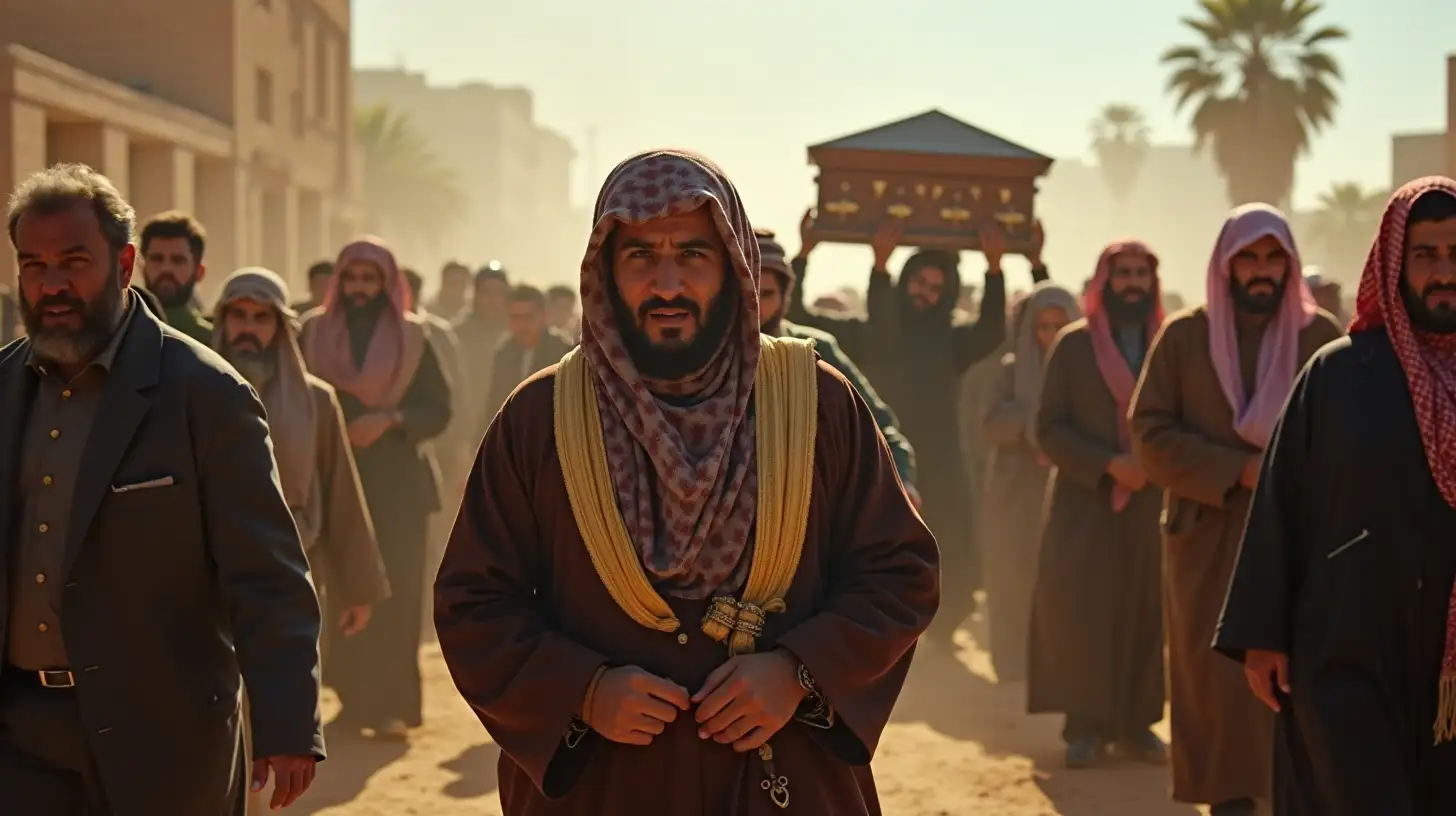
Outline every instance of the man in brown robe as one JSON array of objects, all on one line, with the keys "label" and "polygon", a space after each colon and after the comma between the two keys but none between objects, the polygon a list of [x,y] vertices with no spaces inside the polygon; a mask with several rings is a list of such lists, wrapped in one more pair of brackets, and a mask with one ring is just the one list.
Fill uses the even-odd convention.
[{"label": "man in brown robe", "polygon": [[917,638],[934,615],[938,596],[935,543],[899,486],[891,458],[864,400],[803,341],[762,337],[757,323],[758,248],[737,193],[719,169],[697,155],[660,151],[630,158],[610,174],[596,206],[596,222],[582,266],[583,344],[558,365],[537,374],[511,397],[486,434],[436,587],[436,620],[443,652],[458,688],[501,748],[499,775],[503,813],[566,816],[657,814],[879,814],[869,762],[901,688]]},{"label": "man in brown robe", "polygon": [[1156,257],[1140,242],[1118,242],[1104,249],[1083,300],[1084,318],[1064,328],[1048,354],[1036,424],[1037,445],[1054,467],[1032,608],[1028,677],[1028,711],[1066,713],[1067,766],[1086,767],[1099,762],[1109,744],[1131,757],[1151,762],[1165,762],[1166,748],[1150,728],[1162,718],[1164,706],[1163,645],[1160,596],[1161,548],[1158,532],[1159,498],[1131,451],[1126,419],[1129,403],[1146,350],[1162,319]]},{"label": "man in brown robe", "polygon": [[[328,384],[306,372],[297,341],[297,327],[286,284],[272,270],[246,267],[233,273],[223,285],[214,316],[214,346],[260,394],[266,411],[282,488],[312,568],[324,617],[319,650],[327,654],[335,615],[340,633],[348,638],[367,626],[374,605],[388,596],[388,585],[335,392]],[[254,791],[248,796],[247,813],[260,815],[266,810],[261,792]]]},{"label": "man in brown robe", "polygon": [[[459,417],[466,448],[472,453],[478,446],[487,420],[479,419],[487,415],[486,406],[490,398],[495,354],[508,333],[507,299],[511,288],[507,270],[496,261],[475,272],[470,310],[457,320],[454,327],[462,360],[469,362],[457,387],[463,391],[458,402]],[[462,484],[471,462],[465,462],[466,470],[455,479],[456,485]]]},{"label": "man in brown robe", "polygon": [[444,432],[452,416],[451,388],[442,357],[423,319],[412,311],[411,294],[392,252],[378,239],[365,236],[342,249],[323,306],[308,315],[301,331],[301,347],[310,372],[335,387],[392,590],[391,597],[376,606],[369,628],[334,645],[325,669],[343,709],[335,723],[390,739],[405,739],[409,729],[423,724],[419,652],[423,626],[427,528],[429,515],[442,509],[439,469],[430,443]]},{"label": "man in brown robe", "polygon": [[1220,233],[1207,271],[1207,302],[1170,318],[1152,347],[1131,410],[1134,449],[1151,480],[1165,488],[1163,535],[1166,543],[1164,605],[1167,630],[1171,708],[1173,797],[1178,801],[1211,805],[1214,816],[1253,815],[1257,801],[1270,798],[1273,716],[1249,693],[1240,666],[1214,653],[1211,642],[1232,572],[1262,451],[1299,368],[1318,349],[1341,334],[1336,322],[1316,306],[1303,278],[1296,245],[1282,212],[1256,203],[1233,210]]},{"label": "man in brown robe", "polygon": [[1081,317],[1081,309],[1073,293],[1048,280],[1038,284],[1012,315],[1012,350],[1001,359],[982,412],[980,437],[986,441],[987,454],[982,501],[981,536],[990,609],[990,651],[998,682],[1020,682],[1025,679],[1031,596],[1035,581],[1050,463],[1035,447],[1035,427],[1047,351],[1059,332],[1071,321]]}]

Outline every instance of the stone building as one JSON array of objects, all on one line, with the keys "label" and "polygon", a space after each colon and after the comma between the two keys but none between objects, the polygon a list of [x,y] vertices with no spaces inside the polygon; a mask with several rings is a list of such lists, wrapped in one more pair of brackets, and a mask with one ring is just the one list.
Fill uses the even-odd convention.
[{"label": "stone building", "polygon": [[[111,177],[136,207],[140,219],[171,208],[192,211],[209,230],[207,263],[213,271],[202,287],[209,295],[234,266],[265,264],[300,286],[308,263],[331,254],[359,228],[359,167],[353,134],[349,0],[45,0],[41,2],[0,2],[0,186],[7,191],[28,174],[59,161],[85,162]],[[0,252],[0,284],[14,281],[13,259]]]}]

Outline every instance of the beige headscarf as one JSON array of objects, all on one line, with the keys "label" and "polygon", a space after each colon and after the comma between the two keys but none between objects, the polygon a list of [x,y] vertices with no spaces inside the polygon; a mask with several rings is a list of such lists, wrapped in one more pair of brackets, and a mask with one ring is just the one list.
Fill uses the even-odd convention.
[{"label": "beige headscarf", "polygon": [[322,523],[309,523],[310,506],[320,504],[309,499],[316,495],[316,405],[306,377],[306,369],[298,341],[298,329],[286,284],[277,274],[265,268],[247,267],[236,271],[226,280],[216,306],[213,346],[220,353],[226,354],[226,333],[224,319],[226,307],[240,299],[270,305],[278,311],[281,319],[280,333],[275,342],[277,350],[277,367],[271,381],[264,386],[261,396],[265,407],[284,493],[306,543],[312,543]]}]

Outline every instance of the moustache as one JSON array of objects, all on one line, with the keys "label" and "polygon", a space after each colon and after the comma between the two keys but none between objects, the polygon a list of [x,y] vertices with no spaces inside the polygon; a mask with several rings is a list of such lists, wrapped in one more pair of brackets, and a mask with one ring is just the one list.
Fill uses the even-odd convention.
[{"label": "moustache", "polygon": [[1253,278],[1244,285],[1244,289],[1251,292],[1255,287],[1266,286],[1272,290],[1277,290],[1279,284],[1276,280],[1267,278]]},{"label": "moustache", "polygon": [[43,310],[49,308],[69,308],[83,315],[87,312],[86,303],[80,298],[69,294],[59,293],[41,297],[30,307],[30,311],[33,315],[37,315]]},{"label": "moustache", "polygon": [[261,353],[263,349],[261,341],[257,338],[248,334],[240,334],[231,340],[230,346],[234,351],[250,350],[256,353]]},{"label": "moustache", "polygon": [[1148,292],[1140,288],[1132,287],[1123,290],[1116,295],[1124,301],[1131,301],[1140,300],[1148,296]]},{"label": "moustache", "polygon": [[661,309],[673,309],[685,311],[697,322],[701,322],[701,311],[697,304],[683,297],[679,297],[671,300],[667,300],[659,298],[650,298],[640,305],[637,314],[639,323],[645,322],[650,311]]}]

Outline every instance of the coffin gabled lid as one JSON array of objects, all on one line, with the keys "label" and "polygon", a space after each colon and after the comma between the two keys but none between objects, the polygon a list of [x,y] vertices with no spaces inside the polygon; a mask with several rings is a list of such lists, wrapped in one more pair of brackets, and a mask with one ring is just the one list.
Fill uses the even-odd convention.
[{"label": "coffin gabled lid", "polygon": [[1052,159],[953,117],[938,109],[933,109],[924,113],[811,146],[808,150],[846,150],[1037,161],[1050,163]]}]

